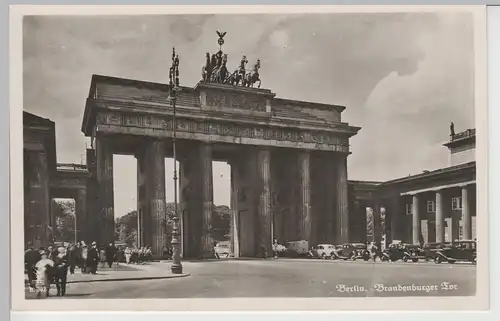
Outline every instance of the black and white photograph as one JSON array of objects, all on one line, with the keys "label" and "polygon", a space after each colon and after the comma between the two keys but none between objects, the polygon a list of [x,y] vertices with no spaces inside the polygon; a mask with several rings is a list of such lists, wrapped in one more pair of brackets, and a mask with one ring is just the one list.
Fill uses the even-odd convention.
[{"label": "black and white photograph", "polygon": [[[360,310],[370,298],[447,299],[459,309],[487,298],[487,284],[480,282],[480,268],[488,274],[487,237],[486,106],[484,95],[484,9],[478,7],[363,9],[286,10],[224,9],[176,11],[176,6],[125,11],[78,9],[25,11],[16,26],[18,50],[10,53],[19,63],[14,79],[20,98],[11,108],[11,182],[12,285],[17,306],[26,310],[83,307],[97,299],[101,309],[128,309],[146,299],[236,299],[246,300],[299,299],[348,299],[352,310]],[[211,309],[225,309],[223,302]]]}]

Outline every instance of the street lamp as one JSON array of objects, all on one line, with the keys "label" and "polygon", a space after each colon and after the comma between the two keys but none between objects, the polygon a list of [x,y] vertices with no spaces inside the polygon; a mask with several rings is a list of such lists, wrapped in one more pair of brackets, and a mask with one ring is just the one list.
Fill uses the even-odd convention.
[{"label": "street lamp", "polygon": [[173,129],[172,142],[174,166],[173,181],[174,179],[174,209],[173,222],[172,241],[171,241],[173,253],[173,261],[171,267],[172,274],[182,274],[182,266],[180,256],[180,240],[181,234],[179,226],[177,191],[177,171],[176,138],[176,107],[177,93],[181,90],[179,86],[179,58],[175,52],[175,48],[173,48],[172,57],[172,66],[170,67],[169,78],[169,96],[168,98],[173,108],[172,129]]}]

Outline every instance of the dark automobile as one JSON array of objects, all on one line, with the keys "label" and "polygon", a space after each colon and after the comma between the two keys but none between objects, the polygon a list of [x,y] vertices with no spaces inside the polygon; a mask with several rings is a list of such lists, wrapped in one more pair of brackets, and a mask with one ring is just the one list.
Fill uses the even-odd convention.
[{"label": "dark automobile", "polygon": [[424,244],[423,249],[423,254],[425,258],[426,261],[434,261],[435,259],[437,250],[450,246],[451,243],[447,242],[430,242],[432,243],[428,243]]},{"label": "dark automobile", "polygon": [[443,248],[436,250],[435,258],[434,259],[435,263],[448,262],[448,263],[463,262],[471,262],[476,264],[477,258],[477,246],[476,241],[472,240],[463,240],[461,241],[454,241],[449,245]]},{"label": "dark automobile", "polygon": [[407,261],[410,260],[415,263],[419,261],[421,259],[426,259],[425,252],[424,252],[419,244],[404,244],[405,250],[403,258],[403,261]]},{"label": "dark automobile", "polygon": [[392,261],[394,262],[403,258],[404,254],[404,245],[401,243],[393,243],[388,246],[382,253],[381,258],[382,261]]},{"label": "dark automobile", "polygon": [[370,253],[367,248],[367,245],[364,243],[352,243],[352,245],[355,249],[355,259],[364,259],[362,260],[367,261],[371,258]]},{"label": "dark automobile", "polygon": [[365,244],[359,243],[353,243],[355,244],[347,243],[336,247],[336,250],[332,254],[331,259],[338,259],[349,260],[347,259],[355,260],[358,258],[363,258],[366,262],[370,257],[370,255]]},{"label": "dark automobile", "polygon": [[398,243],[394,243],[389,245],[389,247],[382,252],[381,261],[390,261],[394,262],[400,260],[406,262],[410,260],[416,263],[420,259],[426,258],[425,257],[419,245],[408,244]]}]

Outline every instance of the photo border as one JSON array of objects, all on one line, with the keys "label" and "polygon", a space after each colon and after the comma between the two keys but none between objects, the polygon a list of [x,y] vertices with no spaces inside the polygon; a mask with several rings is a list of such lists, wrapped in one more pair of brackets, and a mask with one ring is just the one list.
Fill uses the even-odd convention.
[{"label": "photo border", "polygon": [[[90,305],[95,310],[122,311],[123,307],[138,311],[179,311],[188,310],[205,311],[220,311],[222,306],[227,306],[229,311],[254,310],[268,311],[285,310],[354,310],[414,310],[416,306],[424,306],[430,310],[467,310],[476,309],[483,310],[489,308],[489,259],[488,255],[489,243],[481,240],[488,240],[488,216],[477,216],[478,249],[477,280],[477,295],[468,297],[430,297],[336,298],[273,298],[189,299],[65,299],[63,307],[57,300],[24,300],[24,275],[19,267],[23,251],[22,232],[23,222],[16,213],[23,213],[22,179],[10,179],[10,191],[11,209],[15,208],[17,212],[11,211],[11,277],[12,309],[21,310],[69,311],[86,309]],[[286,13],[304,13],[325,12],[333,10],[337,12],[388,12],[469,10],[474,13],[475,21],[475,89],[476,159],[477,213],[488,213],[487,129],[486,90],[486,11],[485,6],[392,6],[388,7],[378,6],[317,6],[313,7],[297,6],[199,6],[195,7],[179,6],[121,6],[117,7],[103,6],[26,6],[22,7],[12,7],[10,21],[10,151],[11,177],[22,177],[22,91],[22,40],[22,14],[64,14],[93,15],[125,14],[130,15],[151,14],[175,13],[212,13]],[[356,300],[363,300],[362,305]]]}]

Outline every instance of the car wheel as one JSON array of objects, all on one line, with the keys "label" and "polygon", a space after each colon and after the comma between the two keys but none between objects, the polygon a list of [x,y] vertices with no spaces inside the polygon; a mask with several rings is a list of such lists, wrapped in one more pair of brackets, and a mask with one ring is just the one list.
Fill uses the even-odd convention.
[{"label": "car wheel", "polygon": [[326,253],[322,253],[321,257],[322,259],[326,259]]},{"label": "car wheel", "polygon": [[436,256],[434,260],[435,263],[440,264],[442,262],[442,258],[440,256]]},{"label": "car wheel", "polygon": [[388,259],[385,255],[381,257],[381,261],[385,262],[389,260]]},{"label": "car wheel", "polygon": [[350,256],[350,258],[354,261],[356,261],[356,256],[353,252]]},{"label": "car wheel", "polygon": [[449,265],[450,264],[454,264],[456,262],[453,260],[448,260]]},{"label": "car wheel", "polygon": [[403,262],[407,262],[408,261],[408,257],[406,256],[403,257]]},{"label": "car wheel", "polygon": [[413,263],[417,263],[418,261],[419,260],[415,258],[413,259],[412,260]]}]

